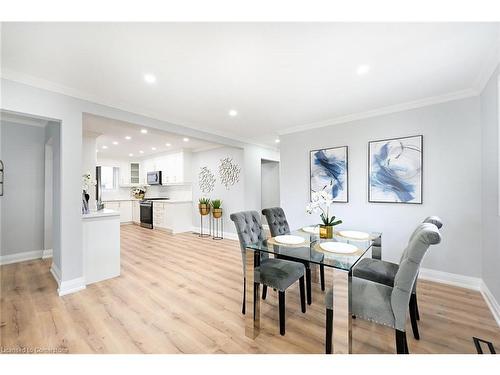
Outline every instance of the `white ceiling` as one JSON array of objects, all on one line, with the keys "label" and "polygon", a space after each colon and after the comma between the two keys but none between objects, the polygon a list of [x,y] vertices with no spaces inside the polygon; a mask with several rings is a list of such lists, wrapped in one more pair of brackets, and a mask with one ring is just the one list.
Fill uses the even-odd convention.
[{"label": "white ceiling", "polygon": [[[28,80],[30,76],[53,83],[52,88],[171,122],[238,139],[273,145],[277,134],[310,124],[334,122],[339,118],[384,107],[436,97],[458,92],[457,96],[469,94],[480,85],[482,75],[495,56],[499,40],[497,23],[437,23],[431,24],[361,23],[52,23],[4,23],[2,31],[2,74],[7,78]],[[355,72],[360,64],[370,64],[370,73],[359,77]],[[144,73],[153,73],[158,81],[150,86],[143,81]],[[227,116],[229,109],[237,109],[238,117]]]},{"label": "white ceiling", "polygon": [[[220,145],[189,137],[187,143],[182,135],[167,132],[113,119],[103,117],[90,114],[84,114],[83,119],[83,134],[93,137],[97,137],[96,144],[99,158],[126,159],[139,159],[156,154],[178,151],[184,149],[195,151],[206,150],[222,146]],[[147,130],[146,134],[141,133],[142,129]],[[127,140],[125,137],[131,137]],[[156,150],[152,150],[153,146]]]}]

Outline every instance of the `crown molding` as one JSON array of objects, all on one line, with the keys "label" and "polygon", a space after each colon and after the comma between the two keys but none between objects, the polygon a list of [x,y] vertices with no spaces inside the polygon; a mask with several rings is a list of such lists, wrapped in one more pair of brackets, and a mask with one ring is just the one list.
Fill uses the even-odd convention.
[{"label": "crown molding", "polygon": [[484,89],[500,63],[500,27],[499,25],[498,37],[498,41],[493,47],[490,52],[488,56],[486,56],[484,61],[483,67],[479,73],[477,77],[473,86],[479,95]]},{"label": "crown molding", "polygon": [[15,113],[7,111],[0,110],[0,120],[21,125],[26,125],[31,126],[40,127],[44,128],[50,121],[44,119],[33,117],[28,117],[23,115],[19,115]]},{"label": "crown molding", "polygon": [[364,119],[415,109],[456,100],[477,96],[478,92],[474,89],[467,89],[446,94],[393,105],[380,108],[368,111],[351,114],[318,122],[291,127],[283,130],[279,132],[279,135],[284,135],[334,125],[351,122]]},{"label": "crown molding", "polygon": [[[167,123],[177,126],[185,128],[188,132],[184,133],[179,132],[179,134],[196,137],[196,135],[190,134],[188,130],[201,132],[225,139],[241,143],[239,146],[249,144],[268,149],[275,150],[272,146],[258,142],[259,141],[249,138],[243,138],[230,133],[218,131],[209,131],[203,126],[180,121],[166,119],[161,115],[151,111],[147,111],[132,104],[120,101],[116,101],[106,98],[84,92],[73,88],[6,68],[0,69],[0,78],[8,80],[56,93],[97,104],[102,105]],[[234,147],[236,146],[228,144],[221,139],[217,142]]]}]

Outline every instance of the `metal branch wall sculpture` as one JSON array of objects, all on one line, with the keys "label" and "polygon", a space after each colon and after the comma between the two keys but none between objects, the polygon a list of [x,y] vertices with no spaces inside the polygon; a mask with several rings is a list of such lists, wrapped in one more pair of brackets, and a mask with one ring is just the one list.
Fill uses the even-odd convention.
[{"label": "metal branch wall sculpture", "polygon": [[199,173],[199,187],[201,192],[205,194],[207,194],[211,193],[214,189],[215,184],[216,180],[214,175],[208,167],[202,167]]},{"label": "metal branch wall sculpture", "polygon": [[228,158],[220,159],[219,170],[219,177],[222,184],[228,189],[239,181],[239,177],[241,169],[240,169],[239,165],[234,162],[231,157],[226,157]]}]

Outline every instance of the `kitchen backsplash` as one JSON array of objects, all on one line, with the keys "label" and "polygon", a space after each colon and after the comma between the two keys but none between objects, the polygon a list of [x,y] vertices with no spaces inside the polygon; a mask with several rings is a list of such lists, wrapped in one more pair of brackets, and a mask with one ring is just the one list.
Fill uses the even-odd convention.
[{"label": "kitchen backsplash", "polygon": [[[151,186],[147,187],[146,197],[164,197],[177,200],[192,200],[192,190],[190,185],[183,185],[181,186]],[[102,192],[102,201],[111,200],[132,199],[131,188],[119,188],[115,190],[107,190]]]}]

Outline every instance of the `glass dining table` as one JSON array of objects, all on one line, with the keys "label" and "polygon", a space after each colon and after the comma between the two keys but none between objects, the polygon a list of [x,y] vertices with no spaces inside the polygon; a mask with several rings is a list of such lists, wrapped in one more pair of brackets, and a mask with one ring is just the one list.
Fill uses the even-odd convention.
[{"label": "glass dining table", "polygon": [[[258,336],[260,329],[260,285],[254,283],[254,268],[259,266],[262,253],[266,253],[271,257],[286,256],[287,260],[307,261],[311,264],[323,265],[326,274],[328,268],[333,274],[333,338],[332,353],[339,354],[350,354],[352,349],[352,317],[350,312],[351,298],[351,281],[353,269],[358,262],[370,252],[372,258],[381,259],[382,239],[381,233],[346,231],[335,232],[333,239],[323,239],[315,232],[299,229],[289,234],[295,237],[293,242],[304,241],[296,244],[286,244],[281,241],[288,239],[273,237],[246,246],[246,299],[245,336],[254,339]],[[316,256],[318,252],[324,254],[323,258]]]}]

